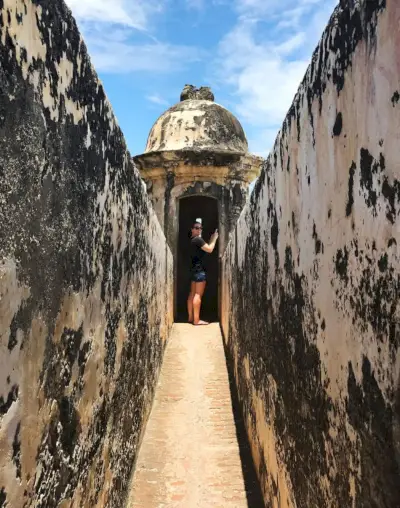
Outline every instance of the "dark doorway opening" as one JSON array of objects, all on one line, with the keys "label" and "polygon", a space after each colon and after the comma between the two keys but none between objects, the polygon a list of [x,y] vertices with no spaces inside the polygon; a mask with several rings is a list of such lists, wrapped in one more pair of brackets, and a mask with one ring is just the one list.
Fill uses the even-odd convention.
[{"label": "dark doorway opening", "polygon": [[[212,198],[203,196],[193,196],[180,199],[179,206],[179,224],[177,258],[176,314],[175,319],[176,322],[187,322],[187,299],[190,288],[190,233],[191,227],[196,218],[201,218],[203,226],[203,238],[208,243],[211,235],[218,227],[219,222],[218,211],[218,201]],[[205,255],[204,262],[207,275],[207,283],[201,309],[201,318],[210,321],[218,321],[218,288],[219,280],[218,249],[218,242],[213,253]]]}]

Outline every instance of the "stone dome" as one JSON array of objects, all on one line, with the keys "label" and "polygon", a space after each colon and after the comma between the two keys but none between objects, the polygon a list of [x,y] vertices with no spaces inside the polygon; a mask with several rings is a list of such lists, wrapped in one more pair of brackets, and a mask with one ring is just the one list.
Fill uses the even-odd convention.
[{"label": "stone dome", "polygon": [[[159,117],[151,129],[146,146],[145,153],[181,151],[205,152],[233,154],[245,154],[249,151],[246,137],[240,122],[226,109],[212,100],[212,92],[208,89],[207,93],[189,93],[180,95],[184,100],[172,107]],[[204,95],[208,99],[203,99]]]}]

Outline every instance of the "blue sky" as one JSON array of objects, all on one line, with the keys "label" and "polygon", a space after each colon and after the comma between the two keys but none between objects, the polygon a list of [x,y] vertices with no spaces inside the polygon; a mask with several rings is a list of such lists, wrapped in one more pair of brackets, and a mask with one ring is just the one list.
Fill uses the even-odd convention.
[{"label": "blue sky", "polygon": [[313,51],[338,0],[66,0],[77,20],[86,42],[95,67],[103,83],[132,155],[143,152],[149,131],[157,118],[169,107],[179,101],[180,92],[186,83],[198,86],[211,86],[217,102],[231,110],[241,122],[248,138],[250,151],[265,157],[273,145],[274,140],[311,58]]}]

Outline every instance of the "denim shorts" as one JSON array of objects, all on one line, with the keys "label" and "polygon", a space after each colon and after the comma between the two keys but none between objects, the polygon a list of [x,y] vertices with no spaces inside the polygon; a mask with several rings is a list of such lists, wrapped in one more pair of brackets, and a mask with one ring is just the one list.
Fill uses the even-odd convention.
[{"label": "denim shorts", "polygon": [[203,271],[195,273],[191,273],[191,281],[194,282],[205,282],[206,280],[206,273]]}]

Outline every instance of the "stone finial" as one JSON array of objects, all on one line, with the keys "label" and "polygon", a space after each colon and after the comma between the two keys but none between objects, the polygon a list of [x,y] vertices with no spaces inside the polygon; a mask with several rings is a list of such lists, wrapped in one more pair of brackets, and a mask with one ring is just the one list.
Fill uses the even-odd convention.
[{"label": "stone finial", "polygon": [[204,100],[214,101],[214,95],[210,87],[200,87],[200,88],[197,92],[199,97],[197,98]]},{"label": "stone finial", "polygon": [[197,100],[203,100],[214,101],[214,95],[210,87],[201,87],[198,89],[192,85],[186,84],[181,93],[180,98],[181,101],[190,100],[188,99]]},{"label": "stone finial", "polygon": [[181,93],[180,100],[183,101],[190,99],[194,99],[195,97],[196,90],[195,86],[187,84],[186,84],[183,89]]}]

